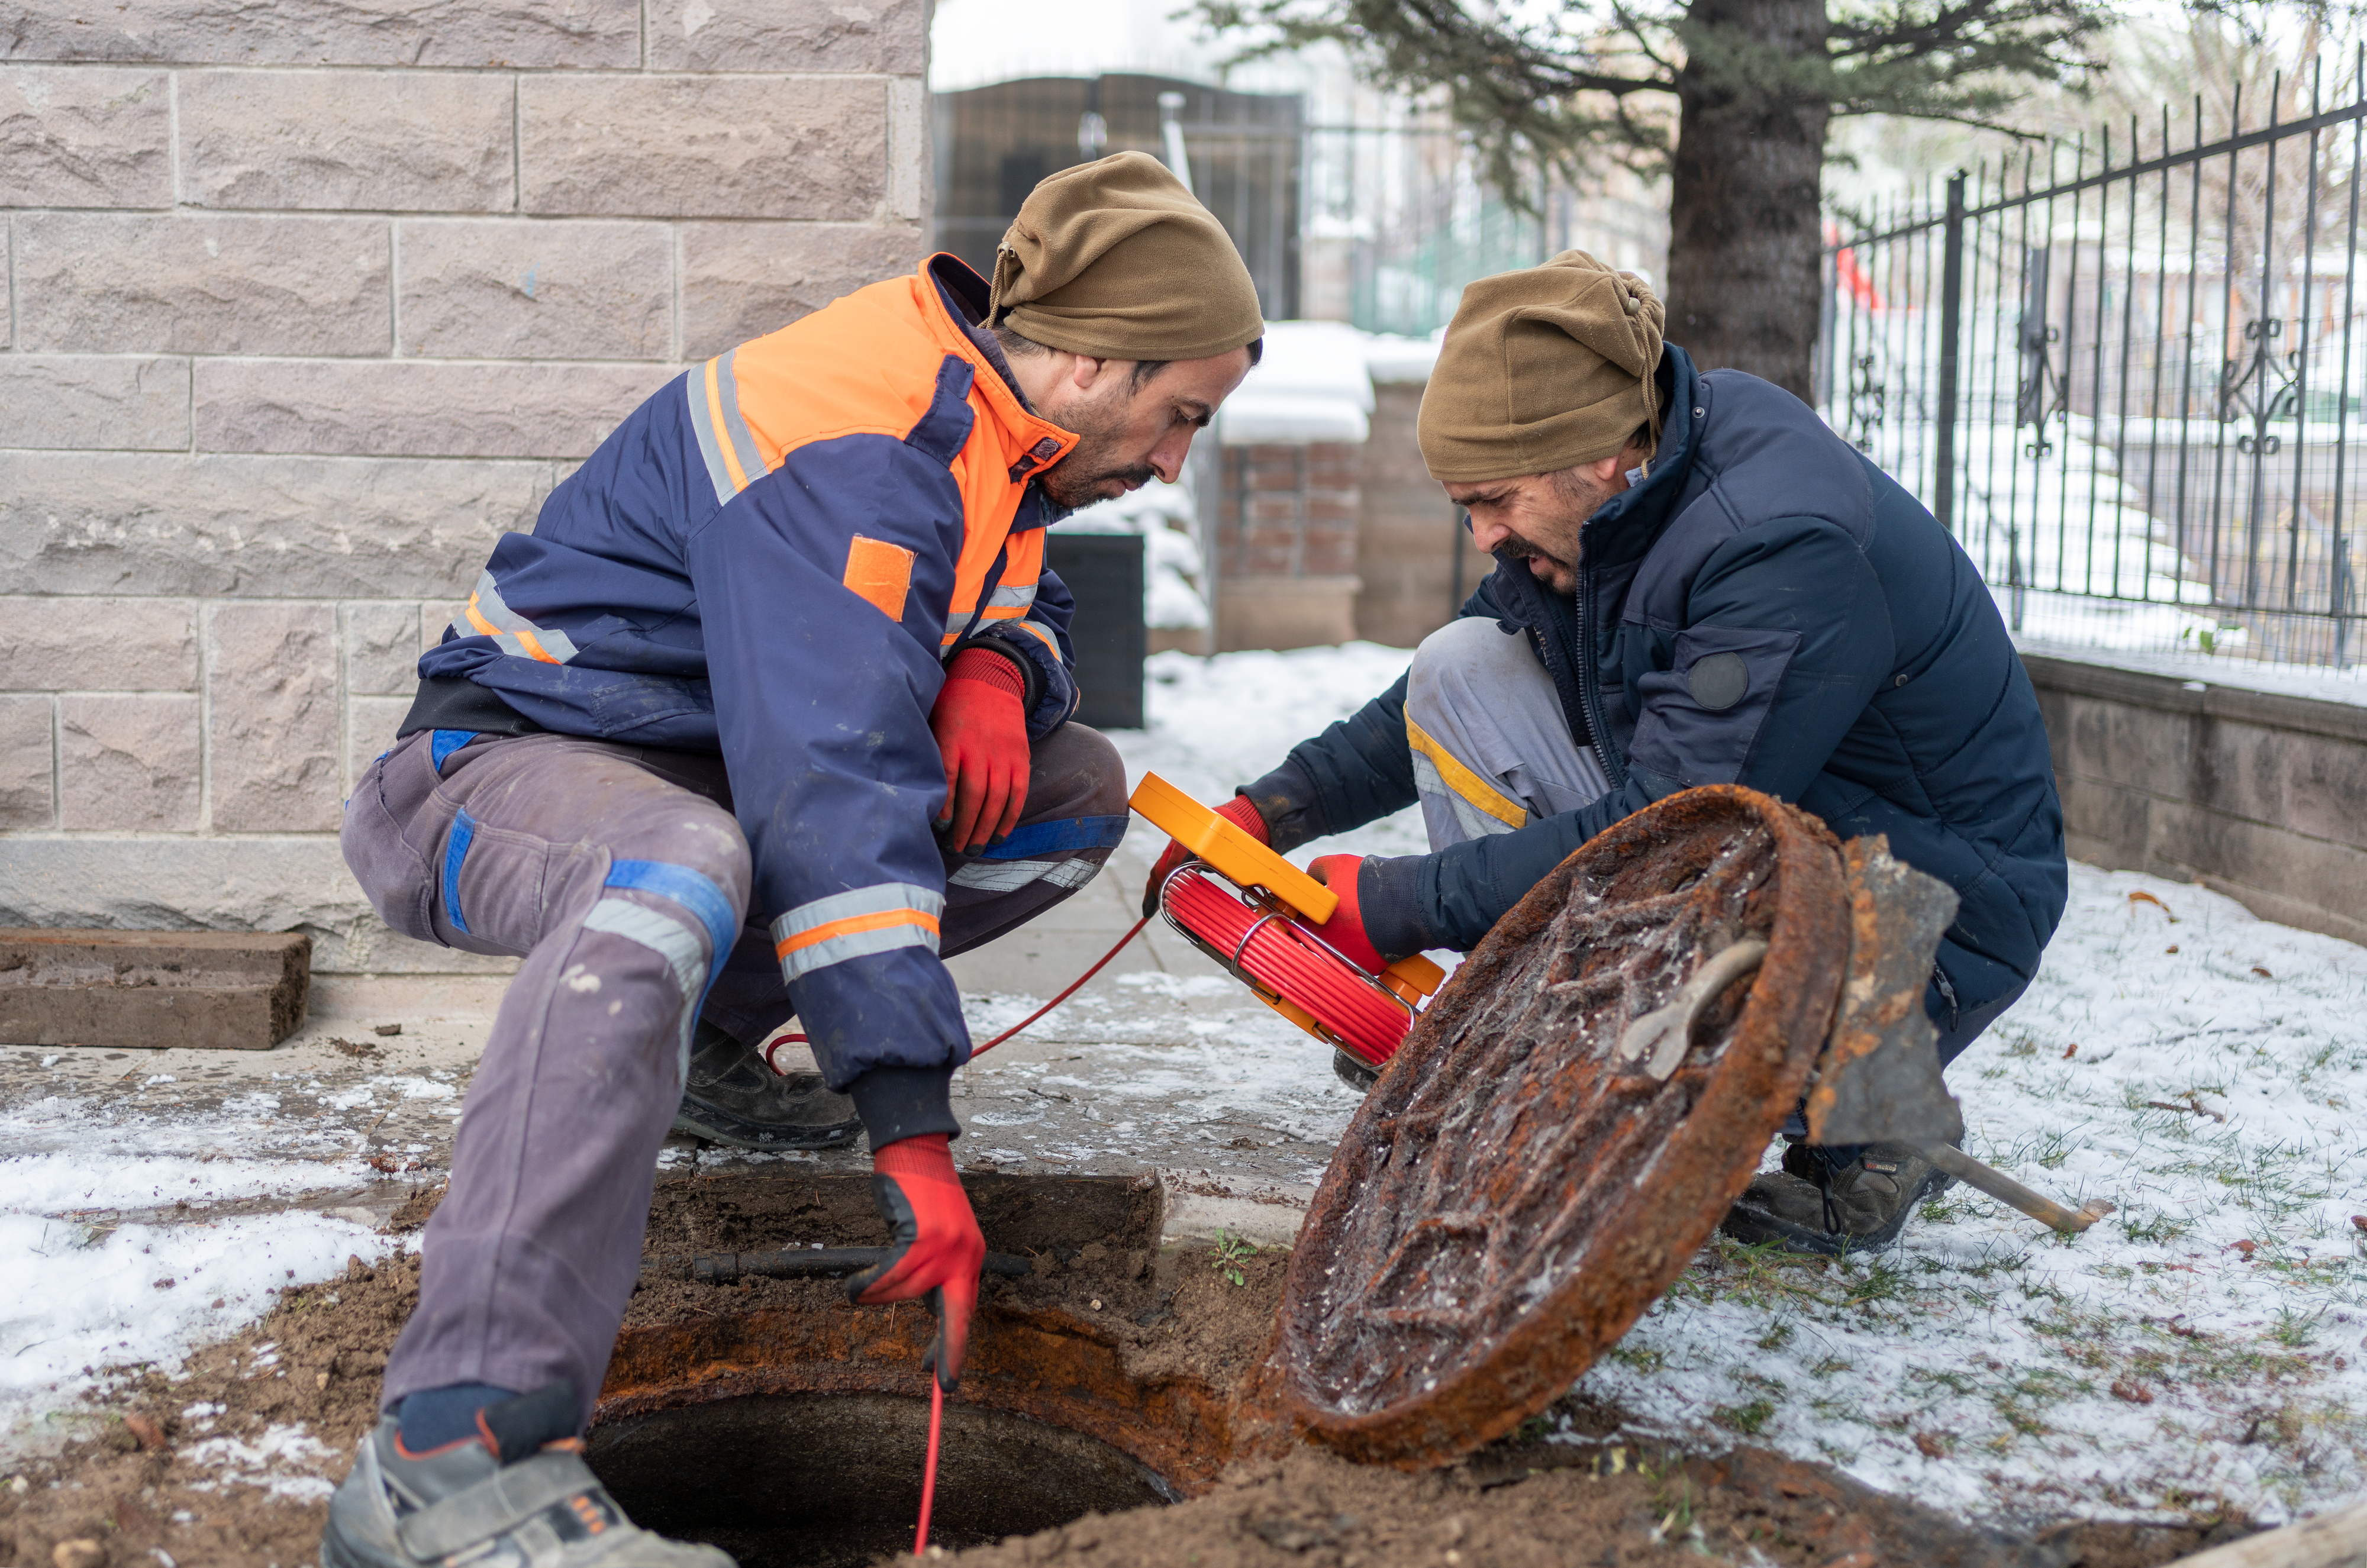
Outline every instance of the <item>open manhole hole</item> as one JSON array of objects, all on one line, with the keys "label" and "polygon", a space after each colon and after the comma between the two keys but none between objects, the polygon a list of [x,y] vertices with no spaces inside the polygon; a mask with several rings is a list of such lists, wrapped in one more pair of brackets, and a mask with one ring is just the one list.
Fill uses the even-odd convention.
[{"label": "open manhole hole", "polygon": [[[715,1544],[747,1568],[850,1568],[911,1549],[919,1500],[929,1408],[923,1398],[882,1393],[810,1393],[730,1397],[603,1423],[589,1437],[586,1459],[633,1519],[667,1535]],[[946,1406],[931,1541],[950,1551],[1056,1528],[1091,1512],[1109,1513],[1177,1500],[1175,1491],[1137,1460],[1089,1436],[1005,1411],[955,1401]]]}]

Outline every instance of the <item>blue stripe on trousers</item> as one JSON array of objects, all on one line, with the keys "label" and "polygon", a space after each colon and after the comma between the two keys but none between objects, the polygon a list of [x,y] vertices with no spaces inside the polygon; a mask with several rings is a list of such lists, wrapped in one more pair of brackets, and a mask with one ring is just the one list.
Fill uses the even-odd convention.
[{"label": "blue stripe on trousers", "polygon": [[448,835],[442,876],[443,898],[447,920],[455,931],[466,934],[470,931],[463,913],[459,888],[459,877],[477,825],[465,810],[457,811]]},{"label": "blue stripe on trousers", "polygon": [[989,847],[980,858],[997,860],[1019,859],[1068,851],[1116,848],[1122,840],[1131,820],[1127,814],[1047,821],[1021,826],[1001,841]]}]

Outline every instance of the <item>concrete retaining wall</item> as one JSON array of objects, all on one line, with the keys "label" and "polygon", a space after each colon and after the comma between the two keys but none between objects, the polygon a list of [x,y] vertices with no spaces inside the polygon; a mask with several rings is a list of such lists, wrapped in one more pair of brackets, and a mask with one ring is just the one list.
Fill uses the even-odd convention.
[{"label": "concrete retaining wall", "polygon": [[530,527],[548,491],[625,414],[682,368],[918,260],[928,214],[923,0],[494,0],[424,6],[386,0],[55,0],[0,34],[0,924],[307,929],[322,970],[473,967],[480,960],[399,941],[368,914],[335,851],[341,801],[407,705],[420,648],[439,636],[501,531]]},{"label": "concrete retaining wall", "polygon": [[2072,857],[2111,868],[2139,870],[2212,886],[2267,919],[2367,943],[2367,707],[2259,693],[2042,656],[2024,656],[2047,724]]}]

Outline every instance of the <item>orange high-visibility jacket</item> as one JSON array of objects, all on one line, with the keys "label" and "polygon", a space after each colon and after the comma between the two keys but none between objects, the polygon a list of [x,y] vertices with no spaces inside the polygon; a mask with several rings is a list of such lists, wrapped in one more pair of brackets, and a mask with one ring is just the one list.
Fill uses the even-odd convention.
[{"label": "orange high-visibility jacket", "polygon": [[[546,729],[638,744],[720,751],[754,864],[750,915],[767,922],[798,1013],[832,1089],[876,1066],[946,1068],[969,1051],[956,987],[936,955],[946,872],[932,830],[946,782],[927,718],[953,652],[982,640],[1016,658],[1027,678],[1030,732],[1048,733],[1074,710],[1067,591],[1045,567],[1044,526],[1059,514],[1030,478],[1070,451],[1076,437],[1030,412],[968,326],[986,307],[987,285],[952,256],[936,256],[912,276],[875,284],[695,368],[647,400],[549,499],[531,535],[509,534],[494,550],[460,622],[420,661],[423,677],[467,678]],[[738,931],[713,932],[719,970]]]}]

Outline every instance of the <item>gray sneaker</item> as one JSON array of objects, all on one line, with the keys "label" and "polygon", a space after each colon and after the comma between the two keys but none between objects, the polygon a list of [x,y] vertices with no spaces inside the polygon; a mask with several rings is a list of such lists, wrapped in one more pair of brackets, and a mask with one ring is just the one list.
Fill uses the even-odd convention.
[{"label": "gray sneaker", "polygon": [[1756,1176],[1721,1224],[1722,1232],[1747,1244],[1778,1242],[1785,1250],[1830,1256],[1885,1247],[1897,1241],[1917,1202],[1953,1185],[1954,1179],[1935,1168],[1912,1146],[1890,1143],[1867,1145],[1858,1159],[1838,1168],[1830,1168],[1809,1145],[1795,1144],[1786,1148],[1781,1171]]},{"label": "gray sneaker", "polygon": [[732,1558],[717,1548],[672,1540],[640,1529],[628,1518],[583,1461],[579,1438],[535,1442],[531,1433],[497,1438],[502,1415],[542,1399],[534,1393],[483,1413],[484,1438],[464,1439],[413,1456],[401,1448],[398,1421],[390,1415],[362,1441],[353,1469],[332,1499],[321,1551],[322,1568],[416,1568],[465,1561],[473,1568],[736,1568]]},{"label": "gray sneaker", "polygon": [[685,1089],[671,1130],[717,1143],[756,1151],[812,1150],[850,1144],[862,1131],[852,1100],[828,1090],[818,1072],[775,1073],[757,1046],[746,1046],[720,1029],[702,1022],[696,1030]]}]

